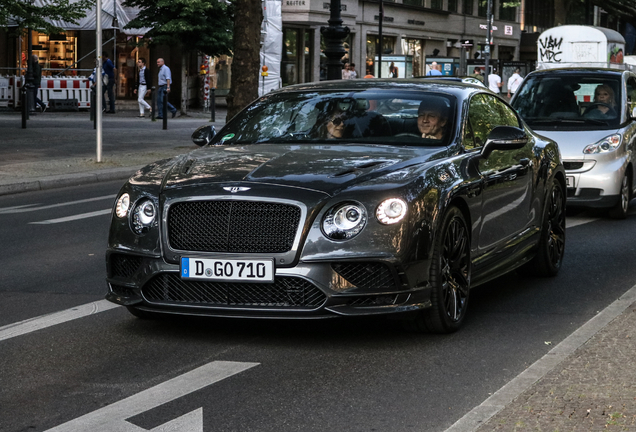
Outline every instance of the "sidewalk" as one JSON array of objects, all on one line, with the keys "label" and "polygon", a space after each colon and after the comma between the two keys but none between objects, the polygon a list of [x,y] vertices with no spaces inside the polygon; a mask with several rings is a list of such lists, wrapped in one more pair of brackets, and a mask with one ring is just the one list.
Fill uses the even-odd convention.
[{"label": "sidewalk", "polygon": [[204,125],[214,125],[218,132],[225,124],[226,106],[217,106],[215,113],[215,123],[210,122],[210,114],[199,111],[189,111],[187,115],[168,119],[168,130],[162,130],[162,120],[151,121],[149,117],[138,119],[139,111],[133,107],[124,107],[115,114],[102,114],[102,161],[97,163],[97,150],[96,133],[87,111],[71,112],[46,112],[32,115],[27,123],[27,129],[21,129],[21,112],[5,109],[0,112],[0,195],[120,179],[125,180],[138,169],[151,162],[191,151],[197,148],[192,142],[190,136],[197,127]]},{"label": "sidewalk", "polygon": [[[555,347],[545,356],[451,427],[448,432],[503,431],[507,432],[628,431],[636,432],[636,286],[582,328]],[[103,115],[103,162],[96,163],[96,134],[87,112],[59,113],[47,112],[33,116],[25,130],[21,128],[20,112],[0,111],[0,195],[113,180],[124,181],[138,169],[148,163],[196,149],[189,136],[200,125],[210,124],[210,114],[194,111],[185,116],[169,119],[168,130],[162,130],[162,122],[137,118],[137,110],[120,109],[117,114]],[[226,108],[217,105],[215,127],[219,130],[225,124]]]}]

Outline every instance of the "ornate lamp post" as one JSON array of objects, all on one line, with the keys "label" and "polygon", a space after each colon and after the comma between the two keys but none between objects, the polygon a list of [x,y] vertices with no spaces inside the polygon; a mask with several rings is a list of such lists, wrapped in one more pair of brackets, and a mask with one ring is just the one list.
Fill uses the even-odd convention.
[{"label": "ornate lamp post", "polygon": [[342,79],[342,64],[341,60],[346,52],[344,48],[343,42],[350,32],[350,28],[342,26],[341,11],[341,0],[331,0],[330,5],[330,18],[328,21],[329,27],[321,27],[321,34],[324,36],[326,44],[325,54],[328,59],[327,64],[327,80],[337,80]]}]

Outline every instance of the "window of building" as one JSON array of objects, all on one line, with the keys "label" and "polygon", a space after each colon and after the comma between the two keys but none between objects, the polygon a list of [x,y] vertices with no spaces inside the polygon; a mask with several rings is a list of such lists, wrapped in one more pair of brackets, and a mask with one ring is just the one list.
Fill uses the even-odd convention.
[{"label": "window of building", "polygon": [[474,11],[473,6],[473,0],[461,0],[462,2],[462,10],[463,14],[469,15],[473,15]]},{"label": "window of building", "polygon": [[516,21],[516,14],[517,8],[515,7],[506,7],[506,2],[502,1],[500,4],[499,9],[499,19],[501,20],[512,21]]},{"label": "window of building", "polygon": [[457,12],[457,4],[458,0],[448,0],[448,11],[451,12]]},{"label": "window of building", "polygon": [[486,17],[487,15],[487,3],[489,2],[480,0],[478,2],[478,16],[482,17]]},{"label": "window of building", "polygon": [[418,6],[423,7],[425,6],[425,1],[423,0],[403,0],[403,4],[414,6]]},{"label": "window of building", "polygon": [[440,10],[443,9],[443,0],[431,0],[431,8],[434,9]]}]

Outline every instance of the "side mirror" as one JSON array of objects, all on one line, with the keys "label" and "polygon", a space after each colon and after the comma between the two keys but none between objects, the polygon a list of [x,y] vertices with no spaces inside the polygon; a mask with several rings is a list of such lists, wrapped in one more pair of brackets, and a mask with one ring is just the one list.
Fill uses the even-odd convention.
[{"label": "side mirror", "polygon": [[516,127],[508,126],[498,126],[491,131],[481,151],[481,156],[486,160],[494,150],[508,150],[519,149],[525,146],[528,142],[528,138],[524,130]]},{"label": "side mirror", "polygon": [[214,126],[208,126],[202,126],[196,129],[192,134],[191,138],[194,143],[199,146],[204,146],[209,144],[212,140],[216,134],[216,130],[215,130]]}]

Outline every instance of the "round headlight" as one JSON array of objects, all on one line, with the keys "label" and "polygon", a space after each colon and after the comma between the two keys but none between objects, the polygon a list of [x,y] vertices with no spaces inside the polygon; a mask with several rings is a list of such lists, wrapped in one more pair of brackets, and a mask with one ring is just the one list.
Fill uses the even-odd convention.
[{"label": "round headlight", "polygon": [[119,218],[123,218],[126,217],[130,206],[130,198],[129,194],[125,193],[121,195],[117,201],[116,208],[116,214]]},{"label": "round headlight", "polygon": [[330,239],[339,240],[344,240],[349,239],[355,236],[363,229],[366,224],[367,218],[366,210],[362,205],[355,203],[341,203],[331,208],[324,216],[322,226],[324,234]]},{"label": "round headlight", "polygon": [[134,232],[138,234],[142,234],[148,231],[151,227],[155,225],[156,219],[156,211],[155,206],[153,202],[149,200],[144,200],[137,205],[134,210],[133,213],[132,223]]},{"label": "round headlight", "polygon": [[376,212],[376,216],[379,221],[384,224],[392,224],[396,223],[400,221],[405,217],[407,210],[407,205],[405,201],[401,199],[397,198],[392,198],[384,201],[379,205]]}]

